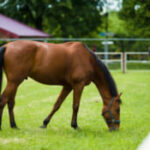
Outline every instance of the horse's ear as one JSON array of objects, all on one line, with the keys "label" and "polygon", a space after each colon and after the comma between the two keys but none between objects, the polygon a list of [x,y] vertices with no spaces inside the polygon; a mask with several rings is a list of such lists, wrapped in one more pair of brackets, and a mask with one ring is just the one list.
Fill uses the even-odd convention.
[{"label": "horse's ear", "polygon": [[122,94],[122,92],[120,93],[116,96],[116,99],[120,99],[120,98]]},{"label": "horse's ear", "polygon": [[117,102],[121,104],[122,102],[120,98],[122,94],[122,92],[120,93],[116,96],[116,102]]},{"label": "horse's ear", "polygon": [[122,91],[119,95],[120,98],[123,93],[122,94]]}]

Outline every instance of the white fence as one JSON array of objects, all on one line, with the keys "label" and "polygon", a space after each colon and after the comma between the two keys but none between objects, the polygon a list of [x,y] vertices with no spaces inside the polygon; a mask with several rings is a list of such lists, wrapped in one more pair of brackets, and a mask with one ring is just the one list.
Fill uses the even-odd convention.
[{"label": "white fence", "polygon": [[[122,70],[124,73],[130,70],[139,70],[137,71],[142,70],[142,71],[145,70],[150,71],[150,57],[148,52],[123,52],[125,53],[121,52],[107,52],[109,53],[101,52],[96,52],[96,54],[109,68],[109,66],[114,66],[112,65],[116,66],[115,64],[117,64],[118,68],[117,66],[117,70]],[[135,65],[136,67],[135,69],[134,67]],[[114,67],[112,67],[113,70]],[[131,67],[132,65],[133,67]],[[106,59],[107,58],[109,59]]]},{"label": "white fence", "polygon": [[[134,49],[136,50],[143,49],[141,50],[148,51],[150,47],[150,38],[145,39],[141,38],[111,38],[106,40],[111,41],[113,41],[114,44],[107,46],[108,50],[107,48],[108,53],[105,49],[106,46],[102,44],[106,39],[96,38],[71,38],[73,39],[67,38],[27,38],[28,40],[32,40],[48,42],[57,42],[76,41],[80,41],[84,43],[90,47],[92,50],[93,45],[95,45],[97,46],[96,50],[99,51],[104,51],[106,52],[96,52],[96,53],[108,67],[109,68],[113,70],[118,69],[116,70],[121,70],[124,72],[128,71],[129,70],[143,70],[143,65],[145,69],[145,70],[150,71],[150,57],[148,53],[149,52],[124,52],[126,53],[118,52],[108,52],[111,51],[115,51],[119,48],[121,47],[120,51],[131,51],[132,47],[131,43],[135,42],[139,42],[138,49]],[[0,42],[4,41],[6,42],[18,40],[22,40],[20,39],[5,39],[0,38]],[[122,44],[120,45],[118,47],[118,44]]]}]

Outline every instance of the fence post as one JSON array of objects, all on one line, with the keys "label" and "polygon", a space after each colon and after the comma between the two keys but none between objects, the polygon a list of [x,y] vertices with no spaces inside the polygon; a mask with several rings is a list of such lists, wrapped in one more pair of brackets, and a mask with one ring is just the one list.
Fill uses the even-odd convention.
[{"label": "fence post", "polygon": [[122,69],[123,73],[126,73],[126,53],[124,51],[122,54]]}]

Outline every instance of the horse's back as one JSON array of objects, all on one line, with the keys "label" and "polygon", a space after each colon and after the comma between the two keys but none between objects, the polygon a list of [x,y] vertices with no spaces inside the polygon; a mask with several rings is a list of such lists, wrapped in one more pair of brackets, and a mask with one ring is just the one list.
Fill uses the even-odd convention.
[{"label": "horse's back", "polygon": [[[42,82],[52,84],[65,84],[63,83],[72,84],[78,81],[83,80],[89,76],[90,76],[93,71],[93,69],[90,60],[91,56],[89,52],[87,51],[82,43],[78,42],[68,42],[61,44],[45,43],[45,44],[48,48],[46,49],[44,53],[42,51],[38,50],[36,56],[37,62],[30,74],[30,76],[34,78],[35,76],[39,78],[35,80],[40,80],[40,82]],[[40,63],[38,62],[39,58],[41,59]]]},{"label": "horse's back", "polygon": [[34,79],[40,82],[48,84],[66,84],[64,83],[73,84],[70,82],[75,82],[89,78],[88,76],[91,76],[93,69],[90,61],[91,57],[90,53],[88,52],[82,43],[78,42],[69,42],[62,44],[45,43],[41,42],[31,41],[14,41],[16,42],[11,42],[6,45],[7,49],[4,57],[5,65],[5,71],[8,78],[14,80],[21,80],[26,77],[29,76]]}]

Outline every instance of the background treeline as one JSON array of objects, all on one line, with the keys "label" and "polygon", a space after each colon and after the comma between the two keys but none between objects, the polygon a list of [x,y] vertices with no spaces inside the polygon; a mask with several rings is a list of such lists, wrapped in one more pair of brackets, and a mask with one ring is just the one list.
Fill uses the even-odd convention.
[{"label": "background treeline", "polygon": [[[107,6],[108,15],[106,15],[105,10],[107,5],[112,5],[108,3],[107,4],[107,0],[50,0],[4,0],[0,2],[0,13],[6,15],[31,26],[41,30],[50,34],[54,37],[66,37],[73,38],[71,37],[78,38],[88,37],[101,38],[106,38],[101,36],[100,37],[100,32],[106,32],[106,19],[108,19],[108,32],[114,33],[113,37],[134,38],[150,38],[150,1],[136,0],[122,0],[122,2],[118,0],[113,0],[118,2],[122,7],[119,11],[111,11]],[[127,50],[130,51],[146,51],[148,46],[150,45],[150,42],[120,41],[114,41],[115,44],[110,46],[110,50],[115,51]],[[103,50],[103,46],[96,42],[95,43],[91,43],[91,45],[97,45],[99,51]]]}]

